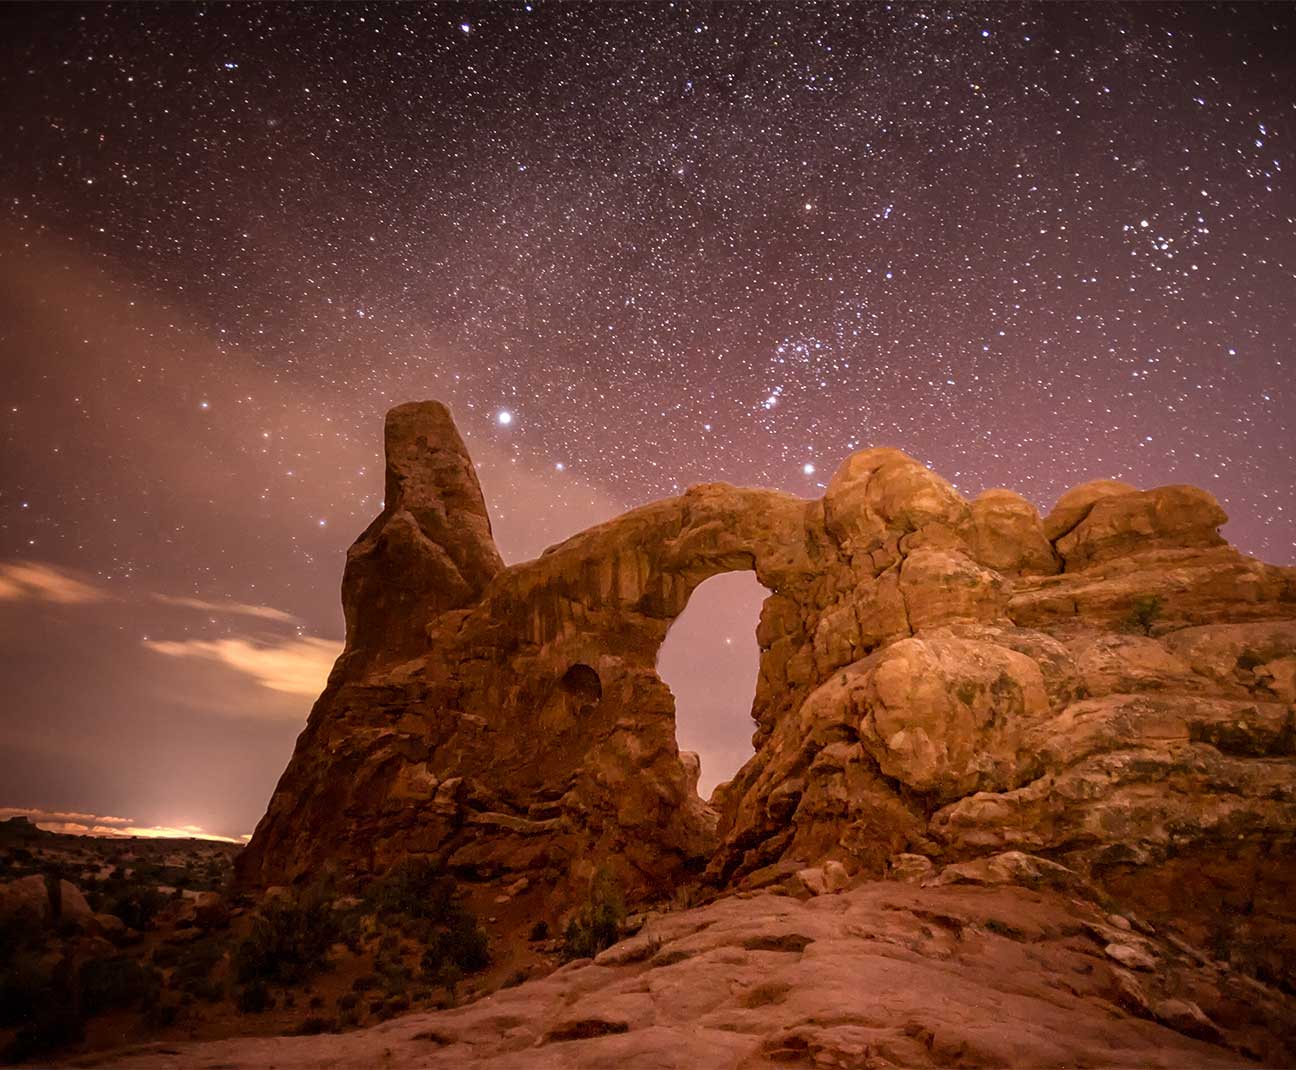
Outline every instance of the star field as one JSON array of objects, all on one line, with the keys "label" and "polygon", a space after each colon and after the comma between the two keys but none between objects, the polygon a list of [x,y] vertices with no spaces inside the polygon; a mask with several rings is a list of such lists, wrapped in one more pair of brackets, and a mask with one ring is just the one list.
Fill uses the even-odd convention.
[{"label": "star field", "polygon": [[[113,590],[277,607],[301,637],[338,635],[341,552],[381,507],[380,419],[388,405],[428,396],[450,403],[475,455],[505,559],[515,561],[626,507],[715,478],[816,496],[851,449],[894,444],[926,462],[967,495],[1007,485],[1046,509],[1065,488],[1092,478],[1203,485],[1233,517],[1225,533],[1248,554],[1296,562],[1296,202],[1292,182],[1296,76],[1289,5],[532,4],[13,5],[5,9],[0,94],[10,149],[0,161],[7,382],[0,411],[0,559],[45,562]],[[243,634],[245,617],[172,620],[172,634],[204,642]],[[136,608],[111,624],[133,644],[156,632],[155,608]]]}]

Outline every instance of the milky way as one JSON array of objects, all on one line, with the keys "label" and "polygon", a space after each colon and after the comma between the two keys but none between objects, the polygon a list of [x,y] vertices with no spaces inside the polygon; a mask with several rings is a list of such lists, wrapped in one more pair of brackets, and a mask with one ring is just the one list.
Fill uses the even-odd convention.
[{"label": "milky way", "polygon": [[[0,805],[138,811],[140,821],[245,831],[262,807],[341,630],[336,592],[343,549],[381,506],[379,426],[386,406],[422,396],[449,402],[478,461],[502,550],[512,562],[626,507],[714,478],[817,496],[842,456],[861,445],[899,445],[968,494],[1008,485],[1046,509],[1064,488],[1093,477],[1202,485],[1222,499],[1234,543],[1273,562],[1296,562],[1296,274],[1293,12],[1289,6],[534,5],[11,5],[3,10],[0,102],[8,144],[0,163],[4,389],[0,425],[0,622],[8,647],[1,758],[14,768]],[[728,680],[750,700],[751,636],[733,658],[718,647],[675,684],[680,696]],[[725,589],[715,620],[754,614],[758,592]]]}]

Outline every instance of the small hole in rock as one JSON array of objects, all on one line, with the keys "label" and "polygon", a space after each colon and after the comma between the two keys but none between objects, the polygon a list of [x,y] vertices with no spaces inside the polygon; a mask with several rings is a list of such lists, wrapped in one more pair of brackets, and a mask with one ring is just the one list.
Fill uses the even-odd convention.
[{"label": "small hole in rock", "polygon": [[584,663],[576,663],[568,669],[561,680],[562,689],[584,703],[593,703],[599,701],[602,696],[601,680],[596,670]]}]

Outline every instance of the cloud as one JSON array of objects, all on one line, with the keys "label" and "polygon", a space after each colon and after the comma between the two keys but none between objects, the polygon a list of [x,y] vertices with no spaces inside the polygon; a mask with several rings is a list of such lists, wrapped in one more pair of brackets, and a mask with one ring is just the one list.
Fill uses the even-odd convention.
[{"label": "cloud", "polygon": [[253,605],[229,601],[213,601],[190,597],[173,596],[162,594],[153,594],[151,599],[162,604],[212,613],[248,616],[275,622],[292,623],[298,619],[294,615],[270,606]]},{"label": "cloud", "polygon": [[[12,560],[0,563],[0,601],[38,601],[66,605],[76,605],[105,602],[119,597],[104,588],[74,575],[68,570],[44,562]],[[152,593],[146,596],[156,603],[208,613],[245,616],[278,623],[294,623],[298,618],[288,612],[270,606],[256,605],[226,600],[216,600]]]},{"label": "cloud", "polygon": [[76,578],[68,572],[51,565],[36,562],[10,561],[0,564],[0,601],[41,601],[64,605],[82,604],[106,601],[112,596],[101,588]]},{"label": "cloud", "polygon": [[314,698],[323,688],[333,664],[342,650],[342,642],[303,635],[298,638],[266,643],[260,643],[241,638],[170,640],[145,640],[145,646],[158,653],[173,657],[199,658],[217,662],[248,676],[269,690]]},{"label": "cloud", "polygon": [[64,834],[123,838],[127,837],[197,839],[231,843],[246,843],[250,838],[250,833],[234,838],[208,832],[201,826],[190,824],[171,826],[137,826],[132,823],[134,819],[74,811],[52,811],[36,808],[0,807],[0,821],[18,816],[25,817],[33,824],[44,830]]}]

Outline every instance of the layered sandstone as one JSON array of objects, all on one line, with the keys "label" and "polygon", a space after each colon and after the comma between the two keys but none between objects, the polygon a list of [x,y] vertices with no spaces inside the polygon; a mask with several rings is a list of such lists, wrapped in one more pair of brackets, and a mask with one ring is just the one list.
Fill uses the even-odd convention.
[{"label": "layered sandstone", "polygon": [[708,906],[652,918],[641,932],[598,955],[456,1009],[410,1014],[375,1027],[341,1035],[235,1039],[198,1044],[169,1044],[120,1053],[108,1063],[137,1070],[186,1070],[276,1067],[282,1070],[384,1066],[500,1070],[642,1070],[648,1068],[739,1070],[795,1066],[865,1070],[948,1067],[1130,1067],[1175,1070],[1289,1065],[1293,1052],[1274,1037],[1296,1025],[1296,1002],[1157,933],[1140,918],[1101,911],[1055,875],[1001,859],[983,873],[967,867],[926,888],[882,881],[807,900],[770,894],[726,898]]},{"label": "layered sandstone", "polygon": [[[597,866],[611,867],[634,900],[652,901],[697,878],[718,893],[796,882],[795,873],[831,864],[851,881],[938,871],[1013,852],[1067,868],[1098,895],[1113,897],[1197,943],[1247,949],[1266,976],[1290,985],[1296,944],[1293,831],[1296,826],[1296,572],[1241,555],[1217,533],[1226,516],[1209,493],[1180,485],[1144,491],[1108,480],[1071,489],[1044,519],[1019,494],[995,489],[968,503],[944,480],[896,449],[866,449],[845,460],[820,500],[711,483],[632,511],[515,566],[502,567],[472,465],[444,406],[425,402],[393,410],[387,422],[387,497],[382,514],[350,550],[344,586],[348,642],[238,870],[249,887],[308,880],[326,870],[360,881],[410,852],[435,856],[466,880],[514,884],[522,875],[548,904],[574,902]],[[755,757],[707,803],[675,743],[673,697],[654,669],[659,644],[699,583],[719,572],[750,569],[770,592],[759,619],[760,673],[753,708]]]}]

